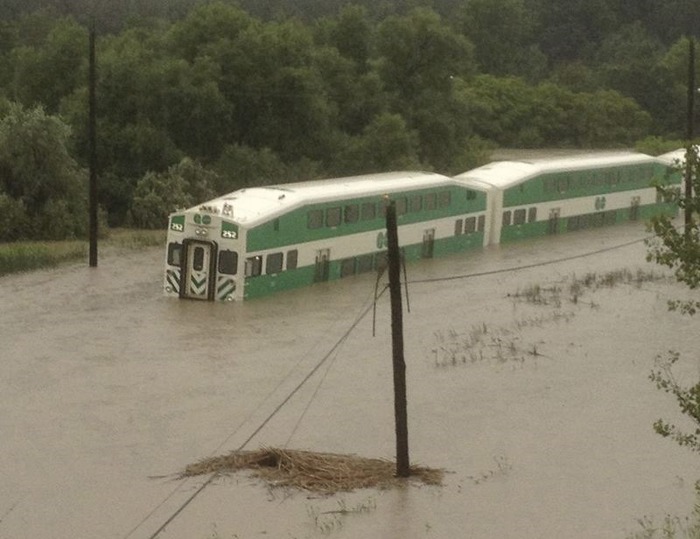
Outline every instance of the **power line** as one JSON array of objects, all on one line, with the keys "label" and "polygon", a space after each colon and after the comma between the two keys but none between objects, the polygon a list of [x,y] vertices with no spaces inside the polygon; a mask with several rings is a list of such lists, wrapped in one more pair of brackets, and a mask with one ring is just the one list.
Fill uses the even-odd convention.
[{"label": "power line", "polygon": [[[247,445],[269,422],[309,380],[320,368],[338,349],[354,330],[369,312],[373,305],[372,302],[365,306],[356,319],[326,354],[299,383],[265,419],[254,431],[235,451],[242,451]],[[212,473],[204,483],[187,498],[149,538],[154,539],[159,536],[161,532],[185,510],[189,505],[193,501],[220,475],[220,470]],[[128,534],[131,535],[143,522],[143,521]],[[172,496],[173,492],[168,497]]]},{"label": "power line", "polygon": [[545,266],[596,255],[601,253],[615,250],[627,247],[647,240],[649,238],[643,238],[620,244],[584,253],[531,264],[481,272],[477,272],[466,274],[461,274],[443,277],[409,280],[406,284],[418,284],[457,280],[518,271],[538,267]]}]

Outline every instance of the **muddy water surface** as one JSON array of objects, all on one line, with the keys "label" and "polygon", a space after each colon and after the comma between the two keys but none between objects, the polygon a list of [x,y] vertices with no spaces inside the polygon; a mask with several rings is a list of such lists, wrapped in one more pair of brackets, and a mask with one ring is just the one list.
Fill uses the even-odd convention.
[{"label": "muddy water surface", "polygon": [[[644,262],[644,246],[639,242],[584,258],[568,258],[644,238],[643,225],[625,225],[413,264],[408,269],[411,312],[404,315],[411,461],[447,470],[443,486],[361,491],[324,497],[272,489],[245,474],[218,479],[199,494],[159,536],[171,538],[454,538],[529,537],[620,538],[639,528],[635,520],[645,515],[688,514],[693,506],[693,482],[700,477],[698,457],[653,433],[651,425],[660,416],[680,421],[673,399],[656,390],[648,378],[656,356],[672,348],[683,353],[678,375],[692,381],[697,377],[697,321],[666,311],[666,300],[689,294],[684,288],[662,279],[571,293],[569,284],[589,271],[601,275],[622,269],[661,272]],[[171,476],[193,461],[240,447],[277,446],[393,458],[394,446],[388,296],[379,300],[374,338],[371,311],[333,353],[329,353],[366,308],[374,290],[374,276],[364,276],[246,303],[212,304],[165,299],[161,295],[161,249],[103,258],[96,270],[82,265],[0,278],[0,538],[149,538],[196,490],[206,479],[176,480]],[[312,369],[328,357],[316,373],[276,414],[270,416]],[[537,284],[543,292],[532,302],[523,297]],[[440,278],[477,273],[485,275],[452,280]],[[501,269],[534,266],[509,273]]]}]

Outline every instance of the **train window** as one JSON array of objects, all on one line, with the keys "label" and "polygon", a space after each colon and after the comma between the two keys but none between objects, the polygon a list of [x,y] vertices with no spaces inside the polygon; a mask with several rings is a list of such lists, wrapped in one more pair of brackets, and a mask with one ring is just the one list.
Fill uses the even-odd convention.
[{"label": "train window", "polygon": [[182,244],[175,242],[173,242],[168,245],[167,259],[167,263],[170,265],[179,267],[181,265],[182,249]]},{"label": "train window", "polygon": [[292,270],[297,268],[298,260],[298,250],[294,249],[287,252],[287,257],[286,270]]},{"label": "train window", "polygon": [[502,222],[503,226],[509,226],[511,223],[511,211],[504,211],[502,215]]},{"label": "train window", "polygon": [[238,257],[237,252],[229,250],[223,250],[219,252],[218,265],[218,272],[224,274],[234,275],[237,273]]},{"label": "train window", "polygon": [[466,195],[467,200],[475,200],[477,195],[475,191],[469,190],[467,190]]},{"label": "train window", "polygon": [[340,278],[350,276],[355,274],[356,264],[355,258],[348,258],[341,261],[340,268]]},{"label": "train window", "polygon": [[205,251],[202,246],[195,247],[192,262],[192,268],[196,271],[201,271],[204,267]]},{"label": "train window", "polygon": [[341,222],[341,207],[335,207],[326,209],[326,227],[334,227],[338,226]]},{"label": "train window", "polygon": [[528,209],[528,223],[532,223],[536,221],[537,219],[537,209],[536,207],[532,207]]},{"label": "train window", "polygon": [[485,229],[485,215],[480,215],[478,218],[478,223],[477,228],[479,232],[483,232]]},{"label": "train window", "polygon": [[465,234],[473,233],[475,231],[476,223],[476,218],[474,217],[470,217],[466,219],[465,220],[465,231],[464,229]]},{"label": "train window", "polygon": [[245,266],[245,277],[253,277],[261,275],[262,271],[262,256],[255,256],[246,259]]},{"label": "train window", "polygon": [[344,219],[345,223],[354,223],[358,221],[359,217],[359,207],[356,203],[351,205],[346,205],[344,209]]},{"label": "train window", "polygon": [[357,273],[364,273],[372,271],[374,264],[374,255],[371,254],[367,255],[362,255],[357,258]]},{"label": "train window", "polygon": [[451,202],[451,192],[449,191],[443,191],[438,194],[438,207],[441,208],[445,208],[449,206]]},{"label": "train window", "polygon": [[566,178],[559,178],[557,185],[558,191],[560,192],[564,192],[568,190],[568,179]]},{"label": "train window", "polygon": [[406,213],[407,209],[407,199],[404,197],[400,197],[395,200],[396,206],[396,211],[397,215],[403,215]]},{"label": "train window", "polygon": [[361,206],[361,211],[360,216],[362,220],[370,220],[376,218],[376,203],[363,203]]},{"label": "train window", "polygon": [[410,197],[409,202],[409,211],[412,212],[417,212],[421,211],[422,207],[422,197],[419,195],[415,195]]},{"label": "train window", "polygon": [[437,205],[436,201],[438,196],[434,193],[429,193],[424,196],[423,201],[423,205],[425,210],[433,210],[435,209]]},{"label": "train window", "polygon": [[513,216],[513,224],[516,225],[521,225],[525,223],[526,221],[526,210],[524,209],[518,209],[514,211]]},{"label": "train window", "polygon": [[310,229],[317,229],[323,227],[323,211],[319,209],[317,210],[310,210],[307,214],[307,227]]},{"label": "train window", "polygon": [[267,254],[266,260],[266,264],[265,268],[266,274],[274,274],[278,273],[282,271],[283,265],[283,253],[279,252],[275,253]]},{"label": "train window", "polygon": [[279,231],[279,218],[275,218],[272,223],[273,229],[275,232]]},{"label": "train window", "polygon": [[455,220],[455,225],[454,234],[455,236],[460,235],[462,234],[463,226],[463,221],[462,219],[459,219]]}]

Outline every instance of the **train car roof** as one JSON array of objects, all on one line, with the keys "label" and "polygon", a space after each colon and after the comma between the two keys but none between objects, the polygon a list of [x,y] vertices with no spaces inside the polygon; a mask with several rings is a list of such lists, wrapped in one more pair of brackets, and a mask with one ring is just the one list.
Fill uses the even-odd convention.
[{"label": "train car roof", "polygon": [[436,173],[412,172],[391,172],[371,174],[340,178],[245,188],[222,196],[191,208],[186,211],[198,211],[205,207],[207,211],[219,214],[225,214],[225,206],[232,207],[233,221],[252,226],[306,204],[320,203],[351,198],[360,198],[366,196],[378,196],[399,191],[427,188],[446,185],[457,185],[453,179]]},{"label": "train car roof", "polygon": [[662,161],[666,164],[670,166],[683,166],[685,163],[685,161],[687,150],[686,148],[681,148],[676,150],[660,155],[656,158]]},{"label": "train car roof", "polygon": [[463,173],[454,178],[461,181],[476,182],[503,189],[511,187],[543,174],[561,172],[569,172],[613,166],[631,165],[656,161],[653,157],[644,154],[632,152],[619,152],[615,153],[600,153],[577,156],[549,158],[515,161],[497,161]]}]

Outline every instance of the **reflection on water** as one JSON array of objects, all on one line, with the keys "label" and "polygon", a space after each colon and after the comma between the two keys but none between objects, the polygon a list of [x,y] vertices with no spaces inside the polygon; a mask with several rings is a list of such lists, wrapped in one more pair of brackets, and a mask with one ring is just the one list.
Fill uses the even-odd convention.
[{"label": "reflection on water", "polygon": [[[691,357],[697,346],[691,320],[666,312],[666,299],[688,292],[663,280],[593,292],[575,304],[537,305],[515,300],[512,294],[534,284],[560,284],[572,275],[646,266],[642,243],[592,256],[502,274],[499,270],[565,258],[643,238],[643,227],[630,225],[493,248],[446,259],[418,262],[408,267],[409,281],[486,272],[480,277],[411,284],[411,312],[405,316],[411,461],[448,470],[444,487],[344,494],[328,499],[270,491],[245,476],[219,480],[168,528],[165,537],[189,538],[222,537],[322,537],[324,533],[308,514],[335,510],[339,500],[373,509],[341,515],[333,537],[621,537],[646,513],[687,514],[692,506],[692,485],[699,472],[695,457],[652,433],[651,423],[662,414],[672,418],[676,407],[646,379],[655,355],[673,347]],[[275,410],[340,340],[374,295],[374,276],[362,276],[245,303],[227,304],[165,299],[161,293],[161,249],[105,258],[95,270],[82,265],[0,278],[0,335],[3,343],[0,366],[0,537],[123,537],[136,526],[132,537],[147,537],[189,496],[198,483],[148,479],[155,475],[169,474],[202,457],[239,447],[270,417],[249,446],[276,445],[393,458],[394,446],[388,296],[378,301],[376,337],[372,336],[371,311],[301,390],[275,414]],[[464,349],[453,363],[435,364],[438,335],[451,335]],[[496,354],[497,347],[515,350],[512,356]],[[510,467],[497,471],[497,459],[506,459]],[[680,365],[695,377],[698,365]]]}]

